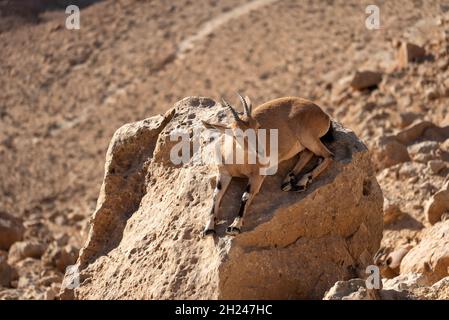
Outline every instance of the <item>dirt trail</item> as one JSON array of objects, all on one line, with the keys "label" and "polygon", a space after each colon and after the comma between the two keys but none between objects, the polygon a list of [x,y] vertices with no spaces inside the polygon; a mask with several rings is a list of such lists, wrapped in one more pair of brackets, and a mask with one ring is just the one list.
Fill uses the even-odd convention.
[{"label": "dirt trail", "polygon": [[237,19],[241,16],[248,14],[250,11],[255,10],[267,5],[274,3],[279,0],[255,0],[245,4],[241,5],[212,19],[204,24],[196,33],[183,40],[178,46],[177,51],[177,56],[182,58],[186,52],[192,49],[195,43],[202,40],[211,34],[216,30],[233,19]]}]

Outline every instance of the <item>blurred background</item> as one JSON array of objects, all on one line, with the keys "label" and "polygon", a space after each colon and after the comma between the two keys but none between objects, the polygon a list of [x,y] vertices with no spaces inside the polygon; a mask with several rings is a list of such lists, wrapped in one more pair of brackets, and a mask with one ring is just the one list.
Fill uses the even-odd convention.
[{"label": "blurred background", "polygon": [[[282,96],[299,96],[313,100],[339,121],[351,128],[375,151],[376,141],[406,127],[416,121],[429,121],[440,127],[449,125],[448,19],[449,3],[445,1],[421,1],[403,0],[387,1],[325,0],[317,1],[295,0],[179,0],[175,1],[147,0],[62,1],[54,0],[0,0],[0,298],[55,298],[66,265],[74,262],[87,234],[89,218],[95,207],[104,172],[104,157],[113,132],[124,124],[162,113],[185,96],[225,97],[236,103],[235,91],[251,96],[254,105]],[[402,208],[414,220],[386,234],[385,245],[396,246],[401,242],[419,237],[419,232],[426,224],[422,209],[413,202]],[[399,203],[407,196],[420,203],[422,199],[404,186],[400,187],[384,172],[379,181],[388,196]],[[67,30],[65,9],[71,3],[81,8],[79,30]],[[380,29],[370,30],[366,25],[366,7],[372,3],[379,7]],[[444,170],[426,180],[438,190],[448,172]],[[408,43],[415,45],[425,51],[416,50],[404,57],[400,53]],[[397,163],[385,163],[382,158],[375,158],[378,172]],[[376,74],[359,74],[366,69]]]}]

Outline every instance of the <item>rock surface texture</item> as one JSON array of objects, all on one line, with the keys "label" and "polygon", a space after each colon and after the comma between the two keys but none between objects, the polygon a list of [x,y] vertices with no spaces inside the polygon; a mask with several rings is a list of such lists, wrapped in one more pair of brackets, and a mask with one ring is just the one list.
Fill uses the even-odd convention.
[{"label": "rock surface texture", "polygon": [[[281,181],[296,159],[281,163],[276,174],[267,178],[247,214],[242,233],[234,238],[225,234],[225,229],[237,213],[239,202],[245,183],[244,179],[234,179],[223,200],[219,213],[216,237],[201,238],[200,234],[208,218],[217,171],[214,166],[200,161],[193,155],[187,163],[175,165],[170,159],[170,152],[178,142],[170,140],[170,135],[180,129],[187,131],[192,146],[196,129],[202,129],[201,120],[228,123],[230,119],[225,108],[211,99],[199,97],[189,97],[180,101],[164,115],[125,125],[115,132],[106,156],[105,175],[88,239],[78,258],[76,271],[66,275],[61,294],[61,298],[92,299],[274,299],[319,298],[337,281],[349,279],[364,273],[366,267],[379,247],[383,225],[383,196],[372,168],[367,147],[350,131],[335,123],[334,141],[327,146],[336,154],[334,165],[313,182],[305,193],[284,192],[280,190]],[[205,156],[206,139],[201,138],[198,155]],[[80,286],[74,290],[69,287],[79,271]]]}]

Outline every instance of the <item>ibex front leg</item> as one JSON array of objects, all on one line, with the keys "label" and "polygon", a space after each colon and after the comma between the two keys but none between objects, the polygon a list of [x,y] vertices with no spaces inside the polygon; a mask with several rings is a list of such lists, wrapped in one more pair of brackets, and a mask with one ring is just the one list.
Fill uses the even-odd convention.
[{"label": "ibex front leg", "polygon": [[262,184],[266,176],[262,175],[257,175],[249,178],[248,184],[242,196],[241,201],[240,207],[238,215],[234,220],[232,224],[227,228],[226,233],[230,235],[235,235],[241,233],[241,228],[243,224],[244,215],[245,215],[251,203],[255,196],[259,191]]},{"label": "ibex front leg", "polygon": [[232,177],[224,173],[219,173],[213,195],[213,203],[210,212],[210,216],[205,228],[202,234],[204,236],[215,233],[215,222],[222,199],[232,179]]}]

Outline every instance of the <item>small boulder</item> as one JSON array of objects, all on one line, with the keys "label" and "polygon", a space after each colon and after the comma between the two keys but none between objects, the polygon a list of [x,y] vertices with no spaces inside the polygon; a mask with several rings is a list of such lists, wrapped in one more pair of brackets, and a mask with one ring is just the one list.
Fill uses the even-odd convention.
[{"label": "small boulder", "polygon": [[434,174],[438,174],[442,171],[447,167],[445,162],[441,160],[431,160],[428,162],[428,166],[432,173]]},{"label": "small boulder", "polygon": [[404,68],[410,63],[423,61],[426,55],[426,53],[425,49],[419,46],[412,43],[407,42],[403,42],[399,49],[397,56],[397,66],[400,68]]},{"label": "small boulder", "polygon": [[377,169],[382,169],[387,168],[400,163],[407,162],[411,160],[406,146],[400,142],[393,136],[382,136],[375,140],[373,151],[373,161]]},{"label": "small boulder", "polygon": [[433,225],[440,221],[443,215],[449,215],[449,180],[439,191],[434,194],[430,200],[426,203],[425,210],[426,217],[429,222]]},{"label": "small boulder", "polygon": [[436,224],[429,228],[424,229],[421,242],[407,253],[402,260],[400,268],[400,274],[411,273],[420,273],[424,275],[426,280],[426,284],[430,285],[449,275],[449,221],[445,221]]},{"label": "small boulder", "polygon": [[384,198],[384,217],[383,215],[384,225],[386,225],[391,224],[399,219],[405,214],[400,208],[399,204],[394,202],[387,198]]},{"label": "small boulder", "polygon": [[360,90],[369,89],[378,86],[382,80],[382,74],[378,72],[370,71],[357,71],[354,76],[350,84],[353,89]]},{"label": "small boulder", "polygon": [[15,217],[5,212],[0,211],[0,250],[8,250],[14,242],[22,240],[23,236],[25,230],[21,219]]},{"label": "small boulder", "polygon": [[419,119],[422,115],[419,114],[414,112],[400,112],[398,115],[397,119],[395,119],[395,124],[399,126],[400,128],[404,128],[408,126],[414,122],[415,120]]},{"label": "small boulder", "polygon": [[422,274],[418,273],[409,273],[405,274],[401,274],[394,278],[390,279],[382,279],[383,284],[383,288],[386,288],[391,290],[402,291],[406,290],[412,292],[417,289],[426,286],[425,278]]},{"label": "small boulder", "polygon": [[434,141],[430,141],[426,140],[426,141],[419,142],[411,145],[407,147],[408,152],[413,161],[421,163],[426,163],[432,160],[438,159],[439,142]]},{"label": "small boulder", "polygon": [[53,266],[61,272],[65,272],[66,267],[75,263],[78,255],[79,250],[74,247],[70,245],[67,245],[63,247],[58,246],[56,242],[51,243],[47,249],[42,258],[44,264]]},{"label": "small boulder", "polygon": [[10,249],[8,259],[9,264],[13,264],[26,258],[30,258],[39,259],[45,251],[46,247],[44,244],[34,241],[21,241],[13,244]]},{"label": "small boulder", "polygon": [[7,253],[3,251],[0,251],[0,289],[3,285],[3,287],[10,287],[12,281],[13,281],[17,278],[17,274],[15,270],[7,263]]}]

